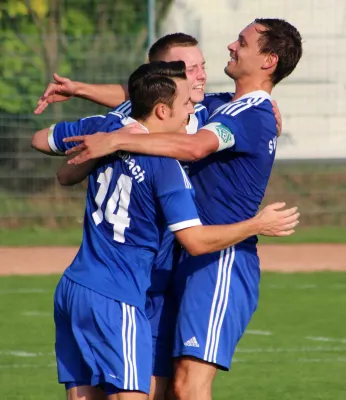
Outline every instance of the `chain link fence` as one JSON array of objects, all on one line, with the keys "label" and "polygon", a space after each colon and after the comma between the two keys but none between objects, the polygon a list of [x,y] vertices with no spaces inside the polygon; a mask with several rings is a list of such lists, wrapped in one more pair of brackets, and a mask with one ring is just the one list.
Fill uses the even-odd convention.
[{"label": "chain link fence", "polygon": [[[87,2],[83,10],[79,9],[80,2],[65,2],[60,10],[59,25],[54,33],[48,32],[38,16],[26,15],[11,17],[5,7],[0,5],[0,46],[2,53],[0,68],[3,78],[0,84],[0,227],[15,227],[27,224],[51,225],[81,223],[84,210],[85,183],[69,189],[61,188],[55,178],[56,170],[62,161],[61,157],[47,157],[30,148],[31,137],[34,132],[61,120],[74,120],[88,115],[108,112],[105,108],[79,99],[53,105],[41,116],[34,116],[32,111],[50,76],[55,71],[77,80],[93,83],[124,83],[134,68],[145,61],[148,44],[148,2]],[[207,60],[208,91],[221,91],[232,90],[233,86],[223,74],[223,67],[229,56],[226,45],[235,39],[242,28],[257,16],[283,17],[297,26],[304,37],[304,56],[299,66],[292,76],[276,88],[273,96],[278,100],[284,122],[284,133],[280,139],[277,159],[264,202],[286,199],[288,204],[298,204],[303,215],[302,222],[311,225],[346,225],[346,92],[346,23],[346,1],[319,2],[314,0],[304,3],[293,0],[288,3],[283,0],[216,0],[211,6],[210,1],[200,0],[197,5],[193,0],[176,0],[168,7],[168,1],[156,2],[157,35],[180,31],[196,35]]]}]

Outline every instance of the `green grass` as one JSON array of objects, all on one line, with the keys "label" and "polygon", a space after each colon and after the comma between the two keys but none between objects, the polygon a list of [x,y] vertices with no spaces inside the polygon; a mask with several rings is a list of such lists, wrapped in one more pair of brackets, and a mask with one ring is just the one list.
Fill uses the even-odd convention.
[{"label": "green grass", "polygon": [[39,226],[25,227],[14,229],[4,229],[0,230],[0,245],[3,246],[80,246],[82,235],[82,225],[77,226],[51,229]]},{"label": "green grass", "polygon": [[[231,372],[218,374],[213,391],[213,400],[241,399],[246,400],[345,400],[346,346],[346,322],[345,318],[346,290],[346,273],[282,274],[264,273],[262,277],[260,305],[249,327],[248,332],[242,339],[235,354]],[[53,292],[59,276],[31,276],[29,277],[0,277],[0,312],[2,316],[0,324],[0,399],[13,400],[46,400],[49,393],[49,400],[64,399],[64,389],[57,384],[54,353]],[[329,341],[313,341],[307,337],[329,338]],[[272,333],[267,335],[260,333]]]},{"label": "green grass", "polygon": [[[38,226],[28,227],[24,227],[16,229],[4,229],[0,230],[0,246],[79,246],[82,234],[82,225],[77,226],[51,229]],[[336,226],[326,226],[324,227],[319,227],[305,228],[299,227],[294,235],[288,237],[280,238],[260,237],[260,243],[274,243],[278,244],[291,243],[346,243],[346,227]]]},{"label": "green grass", "polygon": [[275,243],[280,244],[289,243],[293,244],[308,243],[346,243],[346,227],[340,226],[321,226],[305,228],[299,225],[296,230],[295,234],[287,237],[277,238],[259,236],[259,243]]}]

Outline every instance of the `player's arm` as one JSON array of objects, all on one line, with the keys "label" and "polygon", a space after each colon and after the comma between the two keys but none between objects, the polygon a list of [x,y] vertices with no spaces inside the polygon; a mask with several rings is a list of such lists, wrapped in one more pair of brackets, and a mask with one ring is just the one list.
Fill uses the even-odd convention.
[{"label": "player's arm", "polygon": [[71,165],[67,163],[68,159],[65,159],[63,163],[59,168],[57,172],[57,178],[59,182],[62,186],[71,186],[81,182],[88,177],[88,176],[97,163],[97,160],[90,160],[87,162],[80,165]]},{"label": "player's arm", "polygon": [[256,235],[275,236],[281,237],[290,235],[294,233],[294,229],[298,223],[299,214],[296,207],[288,209],[282,210],[286,203],[275,203],[266,207],[258,214],[252,218],[242,222],[226,225],[194,226],[179,230],[174,231],[175,236],[181,244],[191,255],[196,256],[221,250],[241,242],[249,237]]},{"label": "player's arm", "polygon": [[63,153],[58,153],[60,152],[53,151],[49,144],[49,137],[54,129],[55,125],[52,125],[51,127],[40,130],[35,132],[32,138],[31,145],[31,147],[38,151],[48,155],[63,155]]},{"label": "player's arm", "polygon": [[75,151],[80,153],[69,161],[76,164],[84,162],[90,159],[97,158],[110,154],[118,150],[122,150],[137,153],[169,157],[185,161],[194,161],[203,158],[212,153],[222,149],[219,138],[215,134],[207,129],[201,129],[194,135],[189,135],[178,133],[158,133],[147,135],[137,135],[133,133],[140,133],[136,127],[135,129],[126,127],[110,134],[99,132],[91,137],[84,136],[67,138],[66,142],[74,141],[81,143],[70,149],[67,154],[73,154]]},{"label": "player's arm", "polygon": [[129,99],[129,95],[128,90],[126,85],[114,84],[89,84],[81,82],[78,82],[77,90],[75,96],[81,98],[91,101],[98,104],[113,108],[117,106],[125,101]]},{"label": "player's arm", "polygon": [[229,149],[235,152],[251,152],[258,144],[260,137],[257,133],[261,131],[261,124],[268,122],[269,126],[274,121],[272,112],[268,110],[260,113],[254,108],[248,107],[244,112],[233,115],[218,113],[211,117],[205,126],[194,135],[185,135],[174,133],[158,133],[147,135],[135,135],[139,130],[128,126],[119,130],[114,134],[109,135],[99,132],[91,137],[70,138],[66,140],[82,143],[70,149],[68,154],[75,152],[81,152],[74,158],[69,162],[78,164],[87,160],[100,157],[121,150],[137,153],[169,157],[185,161],[196,161],[214,152]]},{"label": "player's arm", "polygon": [[45,91],[39,100],[36,108],[34,112],[36,114],[40,114],[52,103],[66,101],[74,97],[83,98],[94,102],[103,105],[113,108],[120,104],[129,98],[127,86],[118,84],[90,84],[71,80],[67,78],[59,76],[58,74],[53,74],[54,81],[49,83]]},{"label": "player's arm", "polygon": [[104,122],[106,116],[97,115],[78,120],[73,122],[61,122],[44,129],[35,132],[32,138],[31,146],[38,151],[50,155],[65,155],[65,151],[72,147],[75,143],[66,143],[62,140],[68,137],[89,134],[91,134],[97,131],[99,126]]},{"label": "player's arm", "polygon": [[192,186],[186,174],[178,162],[171,159],[161,159],[155,161],[161,164],[156,166],[154,177],[154,186],[156,194],[168,227],[175,235],[178,240],[191,255],[198,255],[221,250],[240,242],[251,236],[261,234],[273,236],[286,236],[292,234],[297,223],[299,215],[296,207],[286,210],[281,210],[286,203],[276,203],[267,207],[253,218],[246,221],[228,225],[202,226],[193,198],[193,191]]}]

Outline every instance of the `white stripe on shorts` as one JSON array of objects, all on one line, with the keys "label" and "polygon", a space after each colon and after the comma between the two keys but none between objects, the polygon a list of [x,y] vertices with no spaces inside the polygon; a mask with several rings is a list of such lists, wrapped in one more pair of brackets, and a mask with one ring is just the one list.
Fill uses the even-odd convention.
[{"label": "white stripe on shorts", "polygon": [[138,381],[137,367],[136,350],[136,332],[137,334],[135,315],[135,307],[122,303],[123,318],[122,333],[123,350],[124,368],[124,390],[139,390]]},{"label": "white stripe on shorts", "polygon": [[231,280],[231,272],[235,256],[235,249],[233,245],[232,247],[225,250],[222,250],[220,255],[217,280],[210,314],[204,358],[208,362],[216,363],[220,337],[220,333],[228,303],[229,292]]}]

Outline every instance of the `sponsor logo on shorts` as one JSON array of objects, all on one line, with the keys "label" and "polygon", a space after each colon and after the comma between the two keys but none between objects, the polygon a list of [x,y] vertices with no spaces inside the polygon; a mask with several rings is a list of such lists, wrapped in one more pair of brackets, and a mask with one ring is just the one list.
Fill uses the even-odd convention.
[{"label": "sponsor logo on shorts", "polygon": [[197,340],[195,336],[191,338],[184,343],[185,346],[192,347],[198,347],[196,348],[200,347],[199,342],[198,344]]}]

